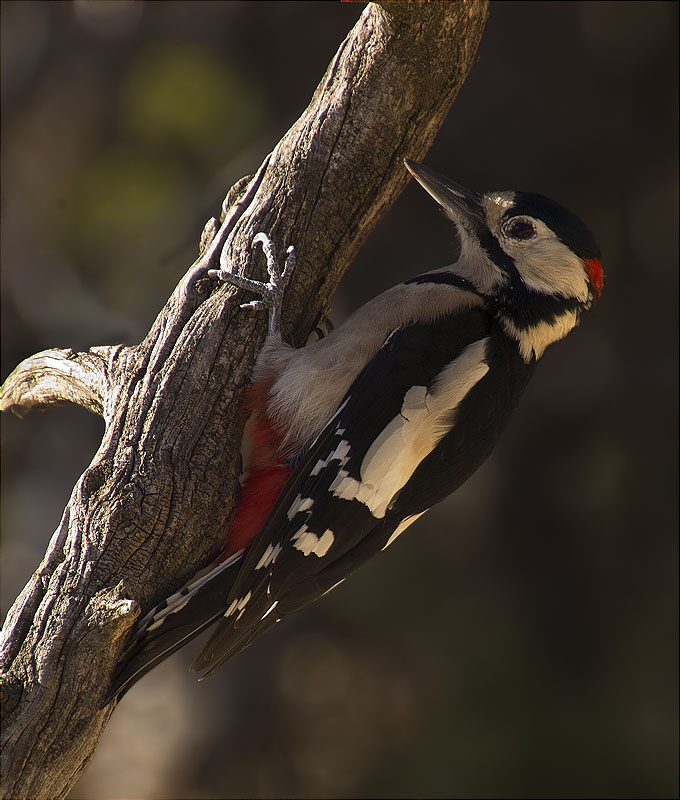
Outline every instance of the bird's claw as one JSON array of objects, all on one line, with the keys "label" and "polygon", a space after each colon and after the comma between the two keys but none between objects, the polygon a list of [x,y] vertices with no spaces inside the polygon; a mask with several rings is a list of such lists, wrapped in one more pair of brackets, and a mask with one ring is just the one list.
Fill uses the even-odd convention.
[{"label": "bird's claw", "polygon": [[233,274],[226,263],[224,250],[220,260],[220,269],[207,271],[210,277],[230,284],[242,289],[254,292],[260,295],[261,299],[242,304],[240,308],[254,312],[264,309],[269,309],[269,334],[278,333],[280,328],[281,309],[284,293],[290,279],[295,261],[295,247],[289,246],[286,251],[286,257],[283,270],[279,267],[274,250],[273,243],[267,234],[260,232],[253,238],[253,245],[261,244],[265,255],[269,278],[268,282],[258,281]]}]

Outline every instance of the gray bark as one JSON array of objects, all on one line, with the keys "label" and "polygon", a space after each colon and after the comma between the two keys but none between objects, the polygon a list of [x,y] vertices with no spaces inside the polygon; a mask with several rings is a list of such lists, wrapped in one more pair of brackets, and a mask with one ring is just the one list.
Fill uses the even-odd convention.
[{"label": "gray bark", "polygon": [[238,403],[266,331],[266,315],[247,314],[238,305],[253,297],[214,282],[205,275],[224,249],[229,262],[242,274],[264,277],[264,259],[250,247],[256,232],[269,232],[281,256],[289,243],[296,245],[297,265],[286,298],[282,329],[289,341],[302,346],[364,240],[408,180],[402,158],[423,158],[474,60],[487,14],[487,2],[370,4],[337,52],[309,105],[252,179],[240,181],[226,197],[221,226],[208,224],[202,242],[203,252],[177,287],[139,346],[94,348],[85,354],[52,349],[24,361],[4,383],[2,407],[20,414],[37,407],[69,402],[84,406],[104,417],[106,428],[101,445],[76,485],[42,562],[6,616],[0,660],[2,691],[3,796],[17,798],[66,796],[92,756],[114,706],[101,707],[114,666],[139,612],[169,594],[215,556],[238,493],[239,450],[242,426]]}]

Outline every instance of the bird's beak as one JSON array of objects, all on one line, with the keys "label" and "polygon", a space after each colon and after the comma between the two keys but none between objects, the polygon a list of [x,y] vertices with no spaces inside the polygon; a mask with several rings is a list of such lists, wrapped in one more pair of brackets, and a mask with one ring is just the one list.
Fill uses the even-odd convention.
[{"label": "bird's beak", "polygon": [[408,159],[404,159],[405,166],[418,183],[429,193],[452,219],[463,224],[477,232],[486,228],[486,223],[484,209],[482,203],[482,196],[466,189],[426,166],[419,164]]}]

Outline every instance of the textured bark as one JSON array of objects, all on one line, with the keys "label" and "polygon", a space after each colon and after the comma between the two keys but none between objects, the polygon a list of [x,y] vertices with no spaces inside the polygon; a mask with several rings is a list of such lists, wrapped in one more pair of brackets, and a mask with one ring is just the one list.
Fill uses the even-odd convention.
[{"label": "textured bark", "polygon": [[338,51],[307,108],[252,179],[240,181],[226,197],[222,224],[209,223],[202,239],[202,253],[176,289],[139,346],[94,348],[85,354],[52,349],[24,361],[4,384],[3,407],[19,413],[52,404],[78,403],[103,416],[107,425],[100,448],[76,485],[44,559],[6,617],[2,649],[3,797],[56,797],[66,795],[90,759],[114,706],[101,707],[113,668],[139,612],[175,589],[215,555],[237,495],[242,423],[238,410],[241,394],[265,333],[265,315],[252,315],[238,309],[249,295],[214,283],[205,273],[222,258],[244,274],[263,277],[264,258],[250,246],[256,232],[268,231],[281,255],[290,242],[297,247],[297,266],[286,297],[282,332],[300,346],[321,318],[341,276],[376,223],[401,191],[407,179],[402,157],[423,158],[473,62],[487,14],[486,2],[400,3],[369,5]]},{"label": "textured bark", "polygon": [[80,405],[103,417],[105,402],[112,389],[110,378],[111,367],[116,363],[125,349],[121,346],[95,347],[86,353],[76,353],[72,350],[54,349],[41,352],[23,361],[8,378],[3,387],[3,393],[0,399],[0,410],[12,412],[21,417],[32,410],[43,409],[52,405],[64,405],[69,403]]}]

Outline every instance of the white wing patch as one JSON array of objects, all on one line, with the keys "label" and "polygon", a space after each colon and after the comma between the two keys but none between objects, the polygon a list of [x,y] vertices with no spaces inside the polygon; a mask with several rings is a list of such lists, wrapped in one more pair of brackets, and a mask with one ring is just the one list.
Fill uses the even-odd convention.
[{"label": "white wing patch", "polygon": [[[329,456],[325,459],[319,459],[309,474],[315,476],[328,466],[331,461],[335,460],[339,461],[341,467],[345,465],[349,459],[350,449],[349,442],[343,439]],[[344,429],[339,429],[335,432],[339,435],[344,434]],[[288,517],[292,520],[292,515]]]},{"label": "white wing patch", "polygon": [[387,549],[398,537],[402,533],[424,513],[424,511],[405,518],[397,527],[381,550]]},{"label": "white wing patch", "polygon": [[159,611],[156,605],[139,623],[138,630],[153,631],[162,625],[168,616],[182,610],[199,590],[221,572],[229,568],[242,557],[244,550],[240,550],[213,568],[209,567],[203,570],[193,577],[191,581],[164,601],[163,608]]},{"label": "white wing patch", "polygon": [[262,617],[261,620],[264,620],[277,606],[279,601],[275,601],[269,608]]},{"label": "white wing patch", "polygon": [[326,555],[328,551],[334,542],[334,533],[329,529],[320,537],[316,534],[308,530],[307,525],[303,525],[300,529],[292,538],[295,548],[302,552],[306,556],[313,554],[320,558]]},{"label": "white wing patch", "polygon": [[343,578],[328,589],[320,596],[324,596],[327,594],[335,588],[344,582],[345,579]]},{"label": "white wing patch", "polygon": [[269,544],[265,550],[260,560],[255,567],[256,569],[266,568],[274,564],[279,555],[282,551],[282,546],[280,543],[275,545]]},{"label": "white wing patch", "polygon": [[310,510],[314,504],[314,500],[311,498],[303,498],[299,493],[287,512],[287,517],[290,522],[297,513]]},{"label": "white wing patch", "polygon": [[400,413],[389,423],[368,450],[361,464],[359,481],[353,478],[342,468],[329,488],[338,497],[348,500],[354,499],[364,503],[375,517],[382,518],[396,493],[407,483],[418,466],[434,449],[444,435],[450,430],[452,412],[489,369],[485,359],[487,338],[471,343],[454,361],[444,368],[429,391],[424,386],[414,386],[405,394]]},{"label": "white wing patch", "polygon": [[239,599],[234,600],[227,609],[224,614],[224,617],[228,617],[232,615],[237,611],[239,612],[239,618],[244,610],[251,597],[251,592],[249,591],[246,595]]}]

